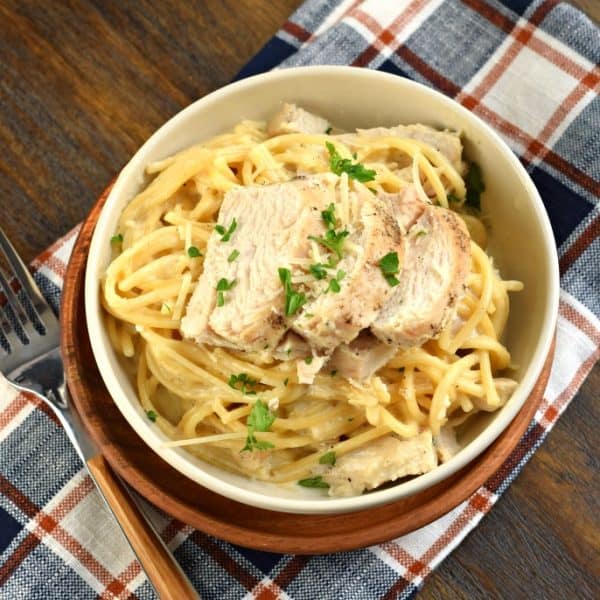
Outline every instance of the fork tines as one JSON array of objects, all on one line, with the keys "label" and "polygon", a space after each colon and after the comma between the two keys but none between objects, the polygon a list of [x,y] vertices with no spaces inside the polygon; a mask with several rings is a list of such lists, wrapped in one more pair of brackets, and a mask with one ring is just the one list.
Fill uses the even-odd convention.
[{"label": "fork tines", "polygon": [[43,340],[55,346],[58,342],[58,324],[56,318],[38,288],[27,268],[0,227],[0,256],[4,255],[8,269],[4,270],[0,265],[0,344],[6,353],[11,354],[15,352],[24,345],[39,343],[40,339],[49,334],[52,339]]}]

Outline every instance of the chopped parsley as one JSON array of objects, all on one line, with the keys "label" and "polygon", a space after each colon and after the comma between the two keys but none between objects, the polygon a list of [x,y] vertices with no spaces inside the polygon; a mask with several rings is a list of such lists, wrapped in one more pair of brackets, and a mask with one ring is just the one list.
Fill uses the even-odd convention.
[{"label": "chopped parsley", "polygon": [[304,293],[298,293],[293,289],[291,281],[291,271],[286,268],[279,268],[278,271],[280,280],[285,290],[286,295],[285,302],[285,312],[286,316],[292,316],[306,303],[306,297]]},{"label": "chopped parsley", "polygon": [[336,277],[331,279],[327,291],[330,291],[334,293],[339,293],[341,289],[339,282],[345,277],[346,273],[342,270],[338,270]]},{"label": "chopped parsley", "polygon": [[338,262],[342,257],[342,250],[345,239],[350,233],[346,230],[336,232],[332,229],[330,229],[326,232],[324,237],[308,236],[310,240],[313,240],[331,251],[337,256]]},{"label": "chopped parsley", "polygon": [[190,258],[196,258],[202,256],[202,254],[199,249],[195,246],[191,246],[187,249],[187,253]]},{"label": "chopped parsley", "polygon": [[285,378],[283,382],[283,385],[287,387],[289,380],[289,378]]},{"label": "chopped parsley", "polygon": [[306,357],[304,361],[307,365],[309,365],[313,362],[313,358],[311,355],[310,357]]},{"label": "chopped parsley", "polygon": [[336,371],[335,369],[331,371],[330,374],[331,377],[335,377],[337,373],[337,369]]},{"label": "chopped parsley", "polygon": [[234,217],[228,229],[225,229],[224,225],[216,224],[215,229],[221,236],[221,242],[227,242],[230,240],[231,236],[237,227],[237,222],[235,218]]},{"label": "chopped parsley", "polygon": [[123,235],[119,233],[120,234],[113,235],[110,239],[111,244],[122,243],[123,241]]},{"label": "chopped parsley", "polygon": [[334,293],[339,293],[341,289],[338,280],[334,278],[330,280],[329,286],[327,291],[330,291]]},{"label": "chopped parsley", "polygon": [[420,237],[428,234],[428,231],[425,229],[420,229],[420,230],[416,232],[415,236],[418,237]]},{"label": "chopped parsley", "polygon": [[481,207],[480,197],[482,192],[485,191],[485,185],[482,179],[482,175],[480,167],[474,162],[470,163],[468,171],[465,177],[465,183],[467,190],[465,204],[476,211],[480,211]]},{"label": "chopped parsley", "polygon": [[321,263],[317,263],[309,266],[309,269],[312,275],[318,280],[324,279],[327,275],[326,270],[327,266]]},{"label": "chopped parsley", "polygon": [[156,412],[153,410],[148,410],[146,413],[147,418],[151,421],[154,422],[156,422],[158,416]]},{"label": "chopped parsley", "polygon": [[457,204],[461,204],[462,202],[462,200],[452,193],[448,193],[450,194],[447,194],[447,198],[448,202]]},{"label": "chopped parsley", "polygon": [[258,399],[254,404],[248,417],[247,424],[248,433],[245,445],[240,452],[258,450],[264,450],[275,446],[267,441],[258,441],[253,433],[257,432],[264,432],[268,431],[275,420],[276,416],[270,411],[266,403]]},{"label": "chopped parsley", "polygon": [[230,254],[227,259],[229,263],[233,262],[238,258],[240,254],[238,250],[236,249],[235,248]]},{"label": "chopped parsley", "polygon": [[[336,232],[335,229],[337,222],[335,214],[335,207],[332,202],[325,211],[321,211],[322,218],[327,228],[325,235],[320,237],[314,236],[308,236],[308,239],[315,241],[334,253],[338,257],[336,262],[332,256],[326,265],[319,263],[310,266],[311,273],[318,279],[325,278],[325,273],[324,269],[333,267],[342,257],[342,249],[345,238],[350,234],[347,230]],[[313,266],[316,268],[313,271]]]},{"label": "chopped parsley", "polygon": [[234,287],[236,283],[236,279],[231,280],[231,282],[224,278],[221,278],[217,284],[216,288],[217,292],[217,306],[221,307],[225,304],[224,292],[230,290]]},{"label": "chopped parsley", "polygon": [[333,144],[329,142],[326,142],[326,146],[330,156],[329,162],[331,171],[336,174],[340,175],[345,172],[349,177],[357,180],[363,183],[374,180],[376,175],[376,170],[367,169],[364,165],[357,163],[353,164],[351,160],[342,158]]},{"label": "chopped parsley", "polygon": [[312,477],[303,479],[298,481],[298,485],[309,488],[330,488],[329,484],[322,479],[322,476]]},{"label": "chopped parsley", "polygon": [[325,133],[328,135],[331,134],[332,130],[333,130],[331,126],[327,128]]},{"label": "chopped parsley", "polygon": [[331,202],[327,209],[321,212],[322,218],[328,229],[335,229],[337,220],[335,214],[335,206]]},{"label": "chopped parsley", "polygon": [[319,463],[322,464],[332,465],[332,466],[336,464],[336,455],[334,451],[328,451],[319,458]]},{"label": "chopped parsley", "polygon": [[395,276],[399,271],[399,261],[397,252],[390,252],[379,261],[379,266],[383,275],[390,286],[397,286],[400,282]]},{"label": "chopped parsley", "polygon": [[247,395],[256,394],[256,391],[248,391],[248,386],[252,387],[256,385],[258,381],[251,378],[245,373],[241,373],[237,375],[231,374],[227,384],[234,389],[239,391]]}]

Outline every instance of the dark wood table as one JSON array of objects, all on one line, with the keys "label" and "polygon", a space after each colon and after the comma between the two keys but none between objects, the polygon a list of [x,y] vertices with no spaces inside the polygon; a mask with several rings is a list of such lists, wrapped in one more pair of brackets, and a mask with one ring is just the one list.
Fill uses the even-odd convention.
[{"label": "dark wood table", "polygon": [[[156,128],[185,105],[230,81],[242,65],[270,38],[300,2],[296,0],[198,1],[159,3],[144,0],[119,2],[86,0],[56,2],[3,0],[0,5],[0,220],[23,257],[29,260],[83,219],[106,184]],[[430,578],[421,593],[421,598],[590,598],[599,593],[598,427],[600,423],[600,368],[598,364],[554,430],[492,512]],[[579,0],[578,4],[599,22],[599,0]]]}]

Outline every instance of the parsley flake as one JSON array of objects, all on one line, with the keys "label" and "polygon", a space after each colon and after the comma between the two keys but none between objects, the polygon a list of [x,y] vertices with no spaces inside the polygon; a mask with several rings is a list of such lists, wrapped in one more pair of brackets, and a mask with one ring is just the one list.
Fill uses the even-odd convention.
[{"label": "parsley flake", "polygon": [[312,477],[303,479],[298,481],[298,485],[309,488],[330,488],[329,484],[322,479],[322,476]]},{"label": "parsley flake", "polygon": [[227,259],[229,263],[233,262],[238,258],[240,254],[238,250],[236,249],[235,248],[230,254]]},{"label": "parsley flake", "polygon": [[342,257],[342,250],[345,239],[350,233],[346,230],[339,232],[330,229],[326,232],[324,237],[308,236],[308,239],[313,240],[331,251],[337,256],[338,262]]},{"label": "parsley flake", "polygon": [[341,289],[339,282],[345,277],[346,273],[342,270],[338,270],[336,277],[331,279],[329,285],[328,289],[325,291],[330,291],[334,293],[339,293]]},{"label": "parsley flake", "polygon": [[485,185],[482,179],[482,175],[480,167],[474,162],[469,164],[469,168],[464,180],[467,190],[465,204],[478,212],[481,210],[481,202],[480,197],[482,192],[485,191]]},{"label": "parsley flake", "polygon": [[319,458],[319,464],[335,465],[336,463],[336,455],[334,451],[328,451]]},{"label": "parsley flake", "polygon": [[247,395],[256,394],[256,391],[248,391],[248,386],[254,386],[259,382],[256,380],[251,378],[245,373],[240,373],[239,375],[231,374],[227,384],[234,389],[239,391]]},{"label": "parsley flake", "polygon": [[114,235],[110,238],[110,242],[111,244],[122,243],[123,241],[123,235],[119,233],[119,234]]},{"label": "parsley flake", "polygon": [[230,283],[226,278],[221,278],[217,284],[216,288],[217,292],[217,306],[221,307],[225,304],[224,292],[230,290],[234,287],[236,283],[236,279],[232,279]]},{"label": "parsley flake", "polygon": [[283,382],[283,385],[287,387],[289,380],[289,378],[285,378]]},{"label": "parsley flake", "polygon": [[390,286],[393,287],[397,286],[400,282],[395,276],[399,270],[399,261],[397,252],[390,252],[379,261],[379,266],[383,275]]},{"label": "parsley flake", "polygon": [[234,217],[228,229],[225,229],[224,225],[216,224],[215,229],[221,236],[221,242],[227,242],[230,240],[231,236],[237,227],[237,222],[235,218]]},{"label": "parsley flake", "polygon": [[331,202],[327,209],[328,210],[321,211],[322,218],[328,229],[335,229],[337,220],[335,214],[335,206]]},{"label": "parsley flake", "polygon": [[332,127],[328,127],[325,132],[327,135],[331,134],[332,130],[333,130]]},{"label": "parsley flake", "polygon": [[286,268],[279,268],[278,271],[280,280],[285,290],[286,295],[285,304],[285,312],[286,316],[292,316],[306,303],[306,297],[304,293],[298,293],[293,289],[291,281],[291,271]]},{"label": "parsley flake", "polygon": [[158,416],[156,412],[153,410],[147,410],[146,413],[148,419],[153,422],[156,422]]},{"label": "parsley flake", "polygon": [[274,447],[273,443],[266,441],[258,441],[254,435],[255,431],[264,432],[268,431],[275,420],[276,416],[270,411],[266,403],[261,400],[256,400],[247,419],[248,434],[246,439],[246,443],[240,452],[258,450],[263,450]]},{"label": "parsley flake", "polygon": [[321,279],[325,277],[324,269],[333,267],[342,257],[342,249],[345,238],[350,234],[347,230],[336,232],[335,229],[337,222],[335,214],[335,207],[332,202],[325,211],[321,211],[322,218],[327,228],[325,235],[320,237],[314,236],[309,236],[308,239],[315,241],[334,253],[337,257],[337,262],[332,256],[327,265],[319,264],[310,267],[311,272],[317,279]]},{"label": "parsley flake", "polygon": [[313,358],[311,355],[310,357],[306,357],[304,361],[307,365],[309,365],[313,362]]},{"label": "parsley flake", "polygon": [[309,269],[311,273],[317,280],[321,280],[325,278],[327,274],[326,271],[327,266],[320,263],[309,265]]},{"label": "parsley flake", "polygon": [[187,253],[190,258],[196,258],[202,256],[202,254],[199,249],[195,246],[191,246],[187,248]]},{"label": "parsley flake", "polygon": [[331,142],[326,142],[326,146],[330,156],[330,168],[333,173],[340,175],[345,172],[349,177],[357,180],[363,183],[374,180],[376,175],[376,170],[367,169],[364,165],[357,163],[353,164],[351,160],[342,158],[335,147]]},{"label": "parsley flake", "polygon": [[339,293],[341,289],[338,280],[334,278],[335,279],[331,279],[329,284],[328,291],[330,291],[334,293]]}]

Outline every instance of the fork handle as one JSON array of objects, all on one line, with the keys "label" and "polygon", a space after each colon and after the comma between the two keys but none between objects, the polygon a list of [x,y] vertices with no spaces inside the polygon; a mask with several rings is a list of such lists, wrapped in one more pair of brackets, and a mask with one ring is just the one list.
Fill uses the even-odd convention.
[{"label": "fork handle", "polygon": [[195,599],[200,598],[159,536],[152,528],[121,481],[114,473],[102,455],[98,454],[87,460],[87,466],[95,482],[102,492],[109,506],[116,516],[137,557],[155,589],[162,600],[172,600]]}]

